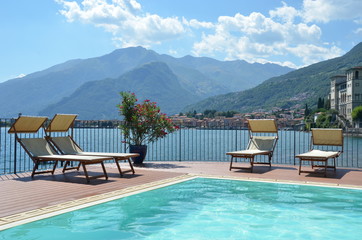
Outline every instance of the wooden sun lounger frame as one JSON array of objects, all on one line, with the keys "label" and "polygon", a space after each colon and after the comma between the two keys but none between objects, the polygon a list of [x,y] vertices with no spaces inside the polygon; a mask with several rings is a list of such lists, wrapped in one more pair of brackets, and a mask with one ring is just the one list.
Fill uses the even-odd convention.
[{"label": "wooden sun lounger frame", "polygon": [[[104,156],[111,157],[115,162],[121,177],[122,177],[124,173],[131,172],[133,173],[131,174],[135,174],[135,171],[132,163],[131,160],[132,157],[137,157],[140,155],[136,153],[129,153],[124,155],[126,156],[120,156],[116,153],[111,153],[83,152],[83,150],[75,141],[69,134],[66,138],[70,138],[68,139],[81,151],[76,155],[85,156]],[[49,136],[45,138],[54,145],[57,150],[63,154],[68,154],[53,140],[55,139]],[[122,171],[119,161],[128,161],[130,168],[130,170]]]},{"label": "wooden sun lounger frame", "polygon": [[[256,136],[253,136],[253,133],[275,133],[273,146],[271,151],[252,151],[248,152],[244,151],[240,151],[230,152],[226,153],[226,155],[231,155],[231,158],[230,162],[229,171],[231,171],[231,169],[238,169],[249,170],[252,174],[254,165],[259,164],[265,164],[270,166],[271,168],[271,162],[274,150],[278,140],[278,130],[275,119],[261,119],[259,120],[253,119],[248,121],[248,125],[249,141],[247,147],[248,150],[252,143],[252,142]],[[273,122],[273,127],[269,130],[264,127],[261,128],[252,126],[251,122],[255,122],[256,121],[268,121]],[[250,165],[250,167],[243,167],[237,166],[239,167],[233,166],[234,157],[235,158],[240,158],[249,159]],[[257,161],[259,162],[254,161],[255,156],[268,156],[268,161],[264,162],[263,162]]]},{"label": "wooden sun lounger frame", "polygon": [[[123,173],[132,172],[132,174],[136,174],[131,160],[131,158],[140,156],[138,153],[128,153],[124,156],[120,156],[120,154],[116,153],[106,153],[88,152],[84,152],[77,142],[75,141],[71,135],[67,136],[80,151],[80,152],[76,154],[87,156],[98,156],[111,157],[115,162],[121,177],[123,176]],[[44,131],[49,134],[46,138],[59,152],[63,154],[68,154],[56,143],[50,135],[53,132],[68,132],[70,128],[73,133],[73,128],[75,120],[77,116],[76,114],[55,114],[55,115],[48,126]],[[122,171],[120,166],[119,161],[128,161],[131,170]]]},{"label": "wooden sun lounger frame", "polygon": [[[67,171],[77,169],[75,170],[79,171],[81,165],[87,182],[88,183],[91,181],[89,180],[105,177],[106,180],[108,180],[108,175],[104,165],[104,161],[112,159],[108,157],[100,157],[96,159],[82,159],[83,157],[75,155],[61,155],[37,156],[33,156],[31,152],[27,148],[23,142],[21,138],[17,138],[17,140],[29,156],[34,162],[34,166],[31,177],[33,178],[36,174],[50,173],[54,175],[55,170],[59,161],[65,161],[62,171],[63,174]],[[91,176],[88,174],[87,165],[100,164],[103,170],[103,174]],[[48,162],[50,161],[54,161],[54,164],[52,170],[47,170],[37,171],[38,167],[41,162]],[[80,163],[75,167],[68,167],[71,162],[75,162]],[[53,147],[49,144],[53,151],[57,151]]]},{"label": "wooden sun lounger frame", "polygon": [[[32,160],[34,162],[34,166],[32,172],[31,177],[34,178],[34,175],[48,173],[54,174],[56,168],[59,161],[66,161],[62,171],[64,173],[69,170],[76,169],[78,172],[81,165],[85,175],[85,177],[88,184],[92,178],[93,179],[104,177],[107,181],[108,177],[103,161],[112,159],[108,157],[88,158],[80,157],[76,155],[56,155],[34,156],[27,148],[23,141],[18,135],[20,133],[37,133],[40,128],[44,128],[44,124],[47,120],[47,117],[32,117],[20,116],[14,123],[7,133],[14,133],[16,141],[17,141]],[[99,163],[102,166],[103,174],[94,176],[89,176],[86,165],[97,164]],[[37,171],[39,166],[41,162],[48,162],[50,161],[54,161],[54,164],[51,170],[45,170]],[[23,119],[26,119],[20,129],[16,129],[17,121],[23,121]],[[76,167],[67,167],[70,162],[79,162],[79,165]],[[49,148],[55,153],[57,153],[56,149],[48,143]],[[47,142],[44,138],[44,142],[47,143]]]},{"label": "wooden sun lounger frame", "polygon": [[[301,154],[294,156],[299,159],[299,175],[302,173],[319,173],[315,171],[302,170],[302,162],[306,161],[311,163],[312,170],[316,167],[324,169],[323,174],[325,178],[327,175],[327,169],[332,168],[336,172],[336,160],[343,152],[343,129],[324,129],[312,128],[311,131],[312,131],[310,145],[310,151],[304,154],[310,153],[310,156]],[[340,139],[336,143],[334,138],[326,141],[315,140],[314,136],[316,131],[327,131],[325,132],[332,131],[336,132],[338,131],[340,135]],[[320,151],[326,153],[325,156],[312,156],[313,152],[314,146],[334,146],[341,147],[341,150],[334,152],[328,152],[322,150]],[[328,160],[333,158],[333,165],[328,165]]]}]

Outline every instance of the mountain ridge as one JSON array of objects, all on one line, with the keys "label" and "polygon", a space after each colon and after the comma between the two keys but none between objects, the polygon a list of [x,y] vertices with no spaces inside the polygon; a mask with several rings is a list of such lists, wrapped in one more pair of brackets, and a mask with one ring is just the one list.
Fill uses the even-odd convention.
[{"label": "mountain ridge", "polygon": [[[224,81],[216,78],[211,74],[208,76],[196,68],[192,68],[181,61],[180,58],[176,58],[163,54],[161,55],[151,50],[148,50],[141,47],[132,47],[130,48],[117,49],[109,53],[102,56],[85,59],[73,59],[60,64],[55,65],[42,71],[32,73],[22,78],[14,79],[9,80],[0,84],[0,101],[4,103],[0,105],[0,111],[3,117],[14,117],[21,113],[29,115],[35,115],[50,105],[55,104],[74,93],[80,87],[87,82],[111,78],[117,78],[123,74],[150,62],[165,62],[175,75],[183,88],[197,95],[197,99],[201,99],[218,94],[225,93],[230,90],[230,83],[228,75],[232,75],[233,79],[239,79],[237,86],[245,88],[250,83],[248,78],[242,79],[235,75],[236,70],[219,73],[224,77]],[[275,65],[279,70],[276,74],[266,73],[272,76],[279,75],[280,71],[289,72],[291,69]],[[269,77],[264,77],[251,82],[254,84],[265,80]],[[197,62],[199,58],[195,57],[190,57]],[[265,72],[261,67],[257,72]]]},{"label": "mountain ridge", "polygon": [[343,56],[313,64],[309,66],[295,70],[280,76],[270,78],[252,89],[224,94],[219,95],[205,99],[195,104],[185,107],[183,111],[196,111],[201,112],[207,109],[214,109],[220,111],[226,111],[233,110],[243,112],[250,112],[258,110],[269,110],[273,107],[290,108],[302,108],[307,104],[311,107],[315,106],[319,97],[326,97],[330,89],[330,77],[344,73],[347,69],[355,66],[362,65],[362,42],[355,46]]},{"label": "mountain ridge", "polygon": [[[41,115],[53,115],[57,113],[78,113],[78,119],[116,119],[118,116],[116,105],[120,103],[119,92],[124,91],[136,92],[139,100],[151,99],[151,101],[156,101],[163,111],[168,112],[174,112],[180,109],[179,105],[184,105],[201,99],[195,95],[182,88],[177,78],[166,64],[162,62],[151,62],[143,65],[124,74],[117,78],[110,78],[88,82],[84,84],[79,88],[70,96],[63,99],[58,103],[49,106],[38,113]],[[95,112],[94,109],[100,109]]]}]

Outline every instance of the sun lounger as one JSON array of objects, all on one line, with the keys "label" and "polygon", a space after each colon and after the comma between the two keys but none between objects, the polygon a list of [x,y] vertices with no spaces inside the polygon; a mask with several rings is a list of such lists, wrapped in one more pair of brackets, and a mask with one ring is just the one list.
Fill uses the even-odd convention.
[{"label": "sun lounger", "polygon": [[[18,134],[23,133],[37,133],[40,128],[42,127],[47,119],[46,117],[36,117],[20,116],[14,123],[8,132],[11,133],[15,133],[15,137],[34,163],[34,167],[31,175],[33,178],[35,174],[50,173],[54,174],[58,161],[64,161],[66,162],[63,169],[63,173],[68,170],[73,169],[79,170],[80,166],[82,166],[84,171],[85,176],[88,183],[92,179],[104,177],[108,180],[108,176],[104,166],[104,161],[113,159],[110,157],[95,157],[89,156],[67,155],[62,155],[58,154],[56,150],[49,143],[46,139],[42,138],[20,138]],[[89,176],[87,169],[87,166],[92,164],[101,164],[103,172],[102,175],[93,176]],[[39,166],[43,162],[47,162],[55,162],[51,170],[37,171]],[[76,162],[80,164],[76,167],[68,167],[70,162]]]},{"label": "sun lounger", "polygon": [[[115,162],[119,171],[121,178],[123,175],[123,173],[129,172],[136,173],[131,162],[131,157],[137,157],[140,155],[137,153],[119,153],[97,152],[86,152],[82,150],[82,149],[75,141],[70,135],[62,137],[54,137],[48,136],[47,139],[49,141],[63,154],[72,154],[84,156],[102,156],[111,157]],[[48,133],[57,132],[68,132],[72,126],[77,116],[78,115],[62,114],[56,114],[48,126],[45,131]],[[130,167],[130,171],[122,171],[120,166],[119,161],[128,161]]]},{"label": "sun lounger", "polygon": [[[315,171],[310,171],[302,170],[302,166],[303,162],[311,162],[312,168],[316,167],[325,168],[323,172],[325,177],[327,176],[327,168],[332,168],[336,171],[336,158],[340,156],[343,151],[343,133],[342,129],[320,129],[314,128],[312,130],[310,151],[305,153],[299,154],[294,157],[299,158],[300,162],[299,169],[299,176],[301,172],[302,173],[315,173]],[[333,147],[341,149],[337,151],[330,151],[326,149],[325,150],[313,149],[317,146],[326,146],[330,148]],[[333,165],[328,165],[328,160],[333,158]]]},{"label": "sun lounger", "polygon": [[[248,169],[252,172],[255,164],[266,164],[271,166],[271,162],[273,154],[278,138],[278,131],[275,120],[271,119],[256,120],[248,119],[248,129],[250,138],[248,144],[247,149],[239,151],[227,152],[226,155],[230,155],[231,157],[230,165],[229,170],[234,169]],[[234,158],[238,158],[249,159],[250,163],[250,167],[233,166],[233,162]],[[263,162],[255,161],[255,156],[268,156],[268,162]],[[257,136],[254,134],[263,134],[263,136]]]}]

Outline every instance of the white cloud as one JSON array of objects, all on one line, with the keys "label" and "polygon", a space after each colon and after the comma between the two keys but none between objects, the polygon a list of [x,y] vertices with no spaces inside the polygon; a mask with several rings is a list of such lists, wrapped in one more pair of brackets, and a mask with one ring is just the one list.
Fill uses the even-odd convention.
[{"label": "white cloud", "polygon": [[362,16],[361,18],[354,20],[354,23],[358,24],[362,24]]},{"label": "white cloud", "polygon": [[22,78],[26,76],[26,74],[20,74],[15,78]]},{"label": "white cloud", "polygon": [[134,9],[141,9],[141,5],[135,0],[130,0],[130,3]]},{"label": "white cloud", "polygon": [[188,20],[184,18],[183,19],[182,23],[193,28],[197,29],[204,28],[209,29],[214,28],[214,24],[210,22],[199,21],[195,19],[191,19],[190,21],[186,21]]},{"label": "white cloud", "polygon": [[59,12],[70,22],[79,21],[86,23],[93,24],[98,27],[102,28],[106,31],[110,32],[114,35],[113,39],[120,47],[139,46],[137,45],[150,46],[154,44],[159,44],[165,40],[177,38],[186,31],[181,21],[176,17],[163,18],[157,15],[141,12],[141,5],[135,0],[112,0],[111,4],[104,0],[85,0],[80,3],[61,0],[57,0],[57,2],[63,5],[64,9]]},{"label": "white cloud", "polygon": [[284,2],[281,3],[283,3],[283,7],[277,8],[274,10],[269,11],[270,16],[274,19],[279,19],[283,22],[293,22],[296,17],[300,16],[300,14],[298,10],[297,11],[294,7],[286,6],[288,5]]},{"label": "white cloud", "polygon": [[178,54],[177,50],[171,49],[169,49],[168,53],[169,51],[169,54],[173,55],[177,55]]},{"label": "white cloud", "polygon": [[[297,23],[292,22],[294,18],[300,14],[294,9],[285,5],[281,8],[277,9],[275,12],[271,11],[271,17],[267,17],[259,13],[254,12],[247,16],[238,13],[234,17],[226,16],[219,17],[213,33],[203,35],[201,41],[195,43],[193,49],[194,54],[198,56],[223,53],[227,56],[224,58],[229,60],[236,59],[243,59],[252,62],[262,62],[270,58],[277,56],[281,57],[286,56],[296,56],[303,61],[301,65],[305,65],[313,63],[317,60],[324,60],[341,54],[341,50],[335,47],[329,48],[322,46],[320,40],[322,33],[321,29],[315,24]],[[298,50],[303,51],[304,46],[308,46],[313,49],[317,52],[310,51],[298,53]],[[294,65],[289,61],[285,61],[290,66]]]},{"label": "white cloud", "polygon": [[345,20],[343,19],[351,20],[362,17],[362,10],[361,12],[362,7],[361,0],[304,0],[303,5],[303,18],[308,22],[316,21],[317,22],[322,22],[326,23],[333,20]]},{"label": "white cloud", "polygon": [[308,63],[309,64],[314,63],[328,59],[334,58],[342,55],[343,51],[337,47],[333,46],[329,48],[318,46],[310,44],[303,44],[295,47],[290,47],[289,46],[288,51],[298,57],[302,58],[304,63]]},{"label": "white cloud", "polygon": [[[156,14],[144,12],[140,3],[135,0],[84,0],[80,3],[73,1],[55,0],[64,7],[60,12],[69,22],[77,21],[93,25],[113,34],[114,44],[118,47],[143,46],[150,47],[174,40],[185,40],[185,42],[193,44],[191,52],[198,56],[207,56],[221,58],[228,60],[241,59],[251,62],[274,62],[286,66],[295,67],[295,65],[303,66],[341,55],[343,51],[334,45],[322,42],[322,30],[317,22],[326,22],[336,19],[353,19],[357,24],[362,22],[362,15],[358,6],[360,0],[304,0],[302,9],[297,9],[282,2],[282,6],[270,11],[268,16],[255,12],[245,15],[237,13],[233,16],[219,16],[216,22],[208,22],[195,19],[189,20],[183,17],[162,17]],[[188,47],[177,45],[173,46],[171,41],[170,53],[176,53]],[[359,34],[362,30],[358,28],[354,33]]]},{"label": "white cloud", "polygon": [[362,28],[359,28],[355,30],[354,33],[358,34],[362,34]]}]

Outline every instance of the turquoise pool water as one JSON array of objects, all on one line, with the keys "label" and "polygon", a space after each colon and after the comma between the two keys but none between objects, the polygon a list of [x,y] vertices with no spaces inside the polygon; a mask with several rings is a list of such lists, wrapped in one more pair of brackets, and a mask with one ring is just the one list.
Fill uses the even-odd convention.
[{"label": "turquoise pool water", "polygon": [[69,239],[86,240],[115,239],[264,239],[358,239],[362,236],[362,191],[358,190],[300,185],[198,178],[189,181],[135,195],[79,210],[19,226],[0,232],[0,239],[14,239],[18,240],[27,239]]}]

